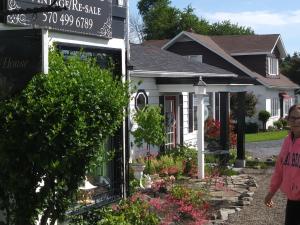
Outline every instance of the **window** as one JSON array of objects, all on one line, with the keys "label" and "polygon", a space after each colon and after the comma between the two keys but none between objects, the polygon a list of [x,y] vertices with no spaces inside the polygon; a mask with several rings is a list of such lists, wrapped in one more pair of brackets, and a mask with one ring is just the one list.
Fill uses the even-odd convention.
[{"label": "window", "polygon": [[[123,137],[122,126],[116,130],[113,136],[110,136],[106,141],[102,142],[101,150],[105,149],[107,154],[98,154],[95,160],[93,165],[91,165],[89,173],[92,184],[97,187],[93,192],[93,198],[98,207],[102,206],[115,200],[121,198],[122,194],[122,186],[124,181],[122,176],[123,170],[122,166],[119,162],[123,160],[123,154],[122,143]],[[97,64],[102,68],[111,68],[111,65],[115,65],[112,70],[112,75],[116,77],[119,74],[121,74],[121,51],[114,51],[106,49],[94,48],[87,48],[83,49],[79,46],[66,46],[57,44],[57,47],[63,54],[66,58],[76,54],[82,49],[85,53],[85,55],[82,59],[85,59],[85,56],[92,56],[95,57]],[[79,210],[74,207],[75,211]]]},{"label": "window", "polygon": [[143,109],[148,103],[148,98],[146,92],[143,90],[139,90],[136,95],[135,98],[135,107],[137,111]]},{"label": "window", "polygon": [[118,5],[121,6],[125,6],[125,1],[123,0],[118,0]]},{"label": "window", "polygon": [[[189,124],[188,122],[189,131],[190,133],[194,131],[195,127],[194,125],[197,120],[197,118],[193,117],[197,115],[196,112],[196,110],[194,98],[194,93],[189,93],[188,98],[188,116],[189,120],[188,118]],[[197,121],[196,123],[196,130],[197,128]]]},{"label": "window", "polygon": [[193,116],[193,120],[194,124],[193,128],[194,130],[198,130],[197,123],[197,98],[195,94],[193,94],[193,103],[194,101],[193,108],[193,113],[194,111]]},{"label": "window", "polygon": [[280,106],[279,98],[274,98],[272,99],[271,100],[271,116],[279,116],[279,112]]},{"label": "window", "polygon": [[186,56],[186,58],[193,62],[198,62],[202,63],[203,56],[201,55],[190,55]]},{"label": "window", "polygon": [[278,58],[268,57],[268,74],[271,75],[278,75],[279,72],[278,67],[278,59],[276,59]]},{"label": "window", "polygon": [[287,116],[288,114],[289,109],[294,103],[294,98],[287,98],[289,99],[284,99],[284,116]]}]

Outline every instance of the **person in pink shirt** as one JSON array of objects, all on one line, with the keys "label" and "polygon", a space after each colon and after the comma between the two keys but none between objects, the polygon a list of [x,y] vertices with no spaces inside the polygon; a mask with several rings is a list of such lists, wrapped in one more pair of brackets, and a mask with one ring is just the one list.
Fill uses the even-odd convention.
[{"label": "person in pink shirt", "polygon": [[272,176],[269,188],[269,191],[266,196],[264,201],[266,206],[273,207],[274,204],[272,200],[273,197],[279,188],[280,188],[282,192],[286,194],[288,200],[287,200],[285,220],[285,225],[300,225],[300,218],[298,214],[300,213],[300,105],[294,105],[289,109],[288,118],[288,122],[290,126],[290,133],[285,139],[282,146],[281,151],[277,159],[274,172]]}]

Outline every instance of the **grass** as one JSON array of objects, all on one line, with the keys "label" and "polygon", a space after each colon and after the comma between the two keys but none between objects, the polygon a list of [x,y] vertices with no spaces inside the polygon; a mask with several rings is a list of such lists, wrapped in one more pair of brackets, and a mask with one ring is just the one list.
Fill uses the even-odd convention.
[{"label": "grass", "polygon": [[251,168],[260,169],[264,169],[272,167],[276,166],[275,165],[275,160],[270,162],[266,162],[251,160],[252,161],[248,160],[246,162],[246,167]]},{"label": "grass", "polygon": [[287,136],[288,132],[287,130],[282,130],[280,131],[275,131],[265,132],[261,132],[253,134],[246,134],[245,136],[246,142],[259,142],[263,141],[278,140],[282,139]]}]

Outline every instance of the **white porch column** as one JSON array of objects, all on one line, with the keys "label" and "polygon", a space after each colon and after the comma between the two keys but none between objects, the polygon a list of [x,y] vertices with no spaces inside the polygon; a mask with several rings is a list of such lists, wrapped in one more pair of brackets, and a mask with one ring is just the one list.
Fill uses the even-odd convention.
[{"label": "white porch column", "polygon": [[215,99],[216,95],[215,92],[212,92],[212,107],[211,105],[212,114],[214,121],[216,118],[216,114],[215,109],[216,107],[215,106],[216,102],[215,104]]},{"label": "white porch column", "polygon": [[198,83],[198,84],[195,85],[195,92],[197,99],[197,126],[198,130],[197,135],[197,141],[198,161],[198,179],[202,179],[205,177],[204,170],[205,167],[204,162],[205,164],[204,155],[204,106],[205,108],[204,101],[204,95],[206,95],[206,84],[203,82],[201,76]]},{"label": "white porch column", "polygon": [[48,59],[49,51],[49,39],[48,30],[44,29],[42,31],[42,70],[44,74],[48,74],[49,70],[49,57]]}]

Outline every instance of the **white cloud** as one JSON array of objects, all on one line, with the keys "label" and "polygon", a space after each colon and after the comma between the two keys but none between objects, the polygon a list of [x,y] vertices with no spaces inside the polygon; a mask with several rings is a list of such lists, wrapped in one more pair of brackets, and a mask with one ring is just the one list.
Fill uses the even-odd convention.
[{"label": "white cloud", "polygon": [[201,13],[202,17],[206,18],[211,22],[223,21],[224,20],[229,20],[233,23],[237,23],[241,26],[251,27],[255,32],[256,34],[260,34],[277,33],[281,34],[286,48],[287,52],[292,53],[296,51],[300,52],[299,42],[298,42],[300,35],[300,29],[296,29],[300,24],[300,10],[295,10],[293,11],[283,11],[279,12],[267,11],[255,11],[233,12],[216,12],[203,14],[203,12]]},{"label": "white cloud", "polygon": [[249,26],[255,29],[264,26],[283,26],[295,24],[300,24],[300,10],[294,10],[296,11],[281,12],[261,11],[256,11],[234,12],[221,12],[207,13],[202,15],[210,21],[214,21],[214,22],[218,21],[229,20],[233,23],[237,23],[243,26]]}]

